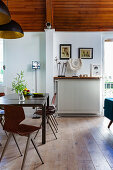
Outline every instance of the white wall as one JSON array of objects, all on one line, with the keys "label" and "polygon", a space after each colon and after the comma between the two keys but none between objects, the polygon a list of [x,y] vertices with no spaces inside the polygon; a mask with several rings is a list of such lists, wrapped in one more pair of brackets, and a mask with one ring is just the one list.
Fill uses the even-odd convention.
[{"label": "white wall", "polygon": [[[71,51],[72,58],[78,58],[79,53],[78,48],[93,48],[93,59],[82,59],[82,65],[81,69],[77,72],[78,75],[83,74],[88,74],[89,77],[90,75],[90,70],[91,64],[100,64],[101,66],[101,73],[103,68],[103,63],[102,61],[104,56],[102,52],[102,48],[103,42],[102,44],[103,35],[105,38],[106,33],[98,32],[55,32],[54,37],[54,60],[55,58],[56,56],[59,60],[60,58],[60,44],[71,44],[72,46],[72,53]],[[103,99],[105,98],[102,98],[102,80],[101,83],[101,95],[100,93],[101,101],[100,108],[102,114],[103,108],[102,110]],[[56,62],[54,61],[54,69],[53,76],[57,76],[58,74],[56,66]],[[66,60],[60,60],[60,62],[66,62]]]},{"label": "white wall", "polygon": [[[79,74],[86,74],[90,75],[90,64],[101,64],[101,66],[103,66],[103,62],[102,61],[104,57],[104,39],[111,38],[113,38],[113,32],[109,33],[101,32],[54,32],[54,30],[53,33],[49,29],[46,33],[34,32],[26,32],[24,38],[19,39],[15,40],[4,40],[4,64],[6,65],[6,69],[4,72],[4,85],[5,85],[9,88],[11,88],[13,79],[16,75],[16,73],[21,72],[19,71],[24,70],[25,78],[28,84],[28,88],[32,91],[34,90],[35,82],[35,76],[34,72],[31,68],[31,64],[32,60],[39,60],[41,63],[41,68],[38,72],[38,90],[41,92],[48,92],[48,88],[49,90],[50,98],[52,97],[53,93],[53,86],[52,77],[56,75],[57,75],[56,68],[56,64],[54,60],[54,59],[57,55],[58,59],[60,56],[60,52],[59,45],[62,44],[72,44],[72,58],[78,58],[78,48],[93,48],[93,59],[82,59],[82,63],[83,63],[82,67],[78,73]],[[46,68],[48,69],[46,73]],[[50,31],[51,33],[50,33],[48,31]]]},{"label": "white wall", "polygon": [[[82,66],[80,70],[79,69],[78,74],[88,74],[90,77],[90,64],[101,64],[102,66],[101,47],[101,32],[55,32],[54,37],[54,59],[57,55],[57,58],[60,58],[60,44],[72,44],[72,58],[78,58],[78,48],[93,48],[93,59],[82,59]],[[54,61],[54,75],[57,75],[56,64]],[[65,61],[67,60],[64,60],[61,62]]]},{"label": "white wall", "polygon": [[46,78],[45,76],[46,68],[45,44],[45,33],[37,32],[25,32],[25,33],[24,37],[20,39],[10,40],[4,40],[4,64],[6,65],[6,69],[4,72],[4,84],[9,90],[12,86],[12,82],[17,73],[21,73],[20,72],[22,69],[24,72],[24,77],[27,82],[27,88],[31,90],[32,91],[34,91],[35,87],[35,74],[33,69],[32,71],[32,60],[40,61],[41,65],[41,66],[40,70],[37,70],[38,74],[37,73],[38,81],[37,79],[38,86],[37,84],[39,92],[45,92],[46,90]]},{"label": "white wall", "polygon": [[59,44],[72,44],[72,58],[78,58],[78,48],[93,48],[93,59],[82,59],[82,63],[83,63],[82,67],[78,73],[79,74],[86,74],[90,75],[90,64],[102,64],[101,61],[102,61],[101,52],[101,33],[99,32],[54,32],[54,30],[45,30],[47,31],[42,33],[36,32],[25,32],[25,34],[24,38],[13,40],[4,40],[4,64],[6,65],[6,69],[4,73],[5,80],[4,81],[7,88],[11,88],[12,84],[12,82],[17,73],[21,71],[22,70],[24,70],[25,78],[28,84],[28,88],[32,91],[34,91],[35,74],[33,70],[31,68],[31,64],[32,60],[39,60],[41,63],[41,69],[37,71],[38,73],[38,90],[41,92],[45,92],[45,91],[50,93],[50,100],[53,95],[53,84],[52,77],[56,75],[57,75],[56,68],[56,64],[54,60],[56,56],[59,58],[60,54]]}]

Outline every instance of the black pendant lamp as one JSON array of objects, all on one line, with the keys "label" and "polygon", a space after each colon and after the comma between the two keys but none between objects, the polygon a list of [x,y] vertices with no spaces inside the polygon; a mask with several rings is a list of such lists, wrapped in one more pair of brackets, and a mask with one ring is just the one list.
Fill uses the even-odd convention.
[{"label": "black pendant lamp", "polygon": [[4,3],[2,0],[0,0],[0,25],[6,24],[10,22],[11,20],[10,12],[9,12],[8,8]]},{"label": "black pendant lamp", "polygon": [[7,1],[7,6],[1,1],[3,0],[0,0],[0,38],[7,39],[15,39],[23,37],[24,35],[23,31],[21,27],[18,23],[13,20],[11,20],[11,18],[8,8],[8,0]]},{"label": "black pendant lamp", "polygon": [[23,37],[24,35],[23,31],[21,27],[18,23],[13,20],[11,20],[8,24],[0,25],[0,38],[7,39],[15,39]]}]

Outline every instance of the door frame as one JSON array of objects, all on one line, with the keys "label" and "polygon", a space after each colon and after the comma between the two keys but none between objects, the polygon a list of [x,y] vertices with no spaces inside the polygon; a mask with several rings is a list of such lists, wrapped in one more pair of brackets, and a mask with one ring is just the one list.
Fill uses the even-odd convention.
[{"label": "door frame", "polygon": [[[109,33],[102,33],[101,38],[101,48],[102,46],[101,52],[102,56],[101,54],[102,58],[102,62],[101,60],[102,64],[102,96],[101,94],[102,98],[102,104],[104,108],[104,88],[105,90],[104,81],[105,83],[104,78],[104,73],[105,59],[104,61],[105,57],[105,53],[104,50],[105,44],[104,46],[105,40],[110,39],[112,39],[113,41],[113,32]],[[102,115],[104,115],[104,109],[102,112]]]}]

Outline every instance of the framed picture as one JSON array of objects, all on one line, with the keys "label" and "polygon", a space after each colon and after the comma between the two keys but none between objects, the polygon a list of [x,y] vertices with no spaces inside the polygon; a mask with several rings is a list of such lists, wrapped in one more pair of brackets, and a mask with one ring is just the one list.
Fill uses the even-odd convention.
[{"label": "framed picture", "polygon": [[79,58],[84,59],[93,59],[93,48],[79,48]]},{"label": "framed picture", "polygon": [[60,58],[61,60],[65,60],[66,59],[67,60],[71,58],[71,44],[60,44]]},{"label": "framed picture", "polygon": [[92,77],[100,77],[101,75],[101,66],[100,65],[92,64],[91,67],[91,73]]}]

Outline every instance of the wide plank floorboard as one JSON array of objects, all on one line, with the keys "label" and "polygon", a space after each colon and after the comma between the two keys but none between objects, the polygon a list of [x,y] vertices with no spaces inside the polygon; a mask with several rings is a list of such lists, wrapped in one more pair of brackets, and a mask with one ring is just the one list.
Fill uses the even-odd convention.
[{"label": "wide plank floorboard", "polygon": [[[41,130],[36,139],[35,142],[42,157],[44,161],[44,165],[42,165],[31,143],[30,145],[24,169],[27,170],[113,170],[113,124],[109,130],[107,127],[109,120],[103,117],[77,117],[67,118],[61,117],[63,118],[58,118],[59,128],[57,135],[58,139],[56,141],[51,131],[51,130],[47,125],[47,143],[44,145],[41,144]],[[12,137],[6,152],[0,164],[0,170],[20,170],[23,157],[20,156],[14,141]],[[23,154],[24,152],[26,141],[26,137],[23,137],[16,135],[16,138],[20,147]],[[0,153],[1,153],[6,140],[6,136],[0,125],[0,143],[2,143],[2,146],[0,146]],[[30,117],[27,122],[35,125],[38,124],[39,126],[41,119],[30,121]]]}]

